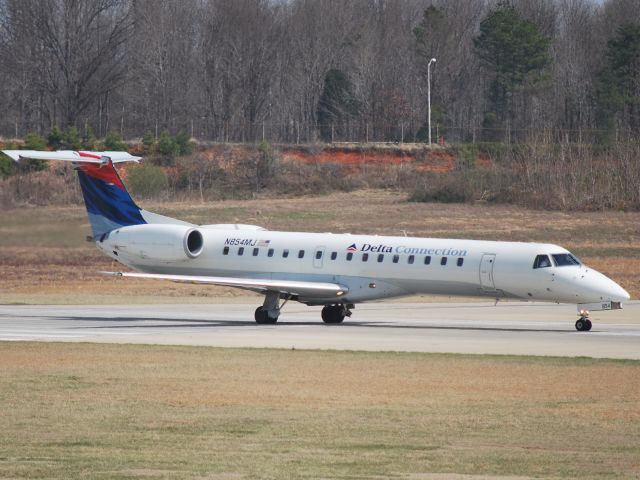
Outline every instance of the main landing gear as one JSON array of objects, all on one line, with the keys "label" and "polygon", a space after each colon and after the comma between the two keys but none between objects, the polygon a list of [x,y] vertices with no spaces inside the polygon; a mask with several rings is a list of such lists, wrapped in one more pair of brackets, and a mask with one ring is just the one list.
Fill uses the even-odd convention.
[{"label": "main landing gear", "polygon": [[281,305],[280,302],[280,292],[267,292],[263,305],[256,309],[254,317],[257,324],[275,324],[279,317],[281,308],[287,303],[288,299],[287,297]]},{"label": "main landing gear", "polygon": [[580,315],[579,319],[575,322],[575,327],[577,331],[590,331],[592,327],[592,322],[588,319],[589,312],[585,310],[581,311],[579,315]]},{"label": "main landing gear", "polygon": [[350,317],[352,314],[350,308],[353,308],[353,305],[337,304],[335,305],[328,305],[323,308],[321,312],[321,316],[324,323],[329,324],[338,324],[343,322],[345,316]]},{"label": "main landing gear", "polygon": [[[256,309],[254,317],[257,324],[273,324],[277,323],[281,310],[290,298],[285,298],[281,305],[279,292],[268,292],[265,296],[264,304]],[[343,322],[344,318],[352,315],[351,309],[354,308],[354,304],[336,304],[332,305],[327,305],[322,309],[321,316],[325,324],[338,324]]]}]

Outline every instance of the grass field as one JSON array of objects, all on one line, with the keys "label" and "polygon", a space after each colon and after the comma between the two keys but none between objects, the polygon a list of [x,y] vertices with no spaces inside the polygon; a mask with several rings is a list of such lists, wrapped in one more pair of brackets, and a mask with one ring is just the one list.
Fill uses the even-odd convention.
[{"label": "grass field", "polygon": [[640,363],[630,361],[513,357],[487,357],[454,355],[215,349],[209,348],[40,343],[0,343],[0,478],[351,478],[462,479],[455,474],[477,475],[481,478],[638,478],[640,472]]},{"label": "grass field", "polygon": [[[475,480],[499,478],[640,478],[640,362],[605,360],[417,354],[263,350],[85,344],[0,342],[0,478],[276,478],[405,478],[415,480]],[[144,204],[145,208],[198,223],[255,223],[271,229],[344,232],[550,242],[568,247],[588,264],[619,281],[636,299],[640,294],[640,213],[608,212],[580,213],[543,212],[503,206],[406,203],[406,195],[385,191],[364,191],[319,197],[219,202],[215,204]],[[157,282],[125,281],[97,276],[95,271],[119,269],[83,239],[90,233],[84,207],[27,207],[0,212],[0,303],[53,303],[212,302],[246,294],[233,290]]]},{"label": "grass field", "polygon": [[[254,223],[276,230],[343,232],[547,242],[560,244],[570,249],[589,265],[616,280],[637,299],[640,293],[640,212],[557,212],[533,211],[511,206],[407,203],[405,194],[383,191],[360,191],[316,197],[222,201],[211,204],[142,204],[145,208],[196,223]],[[200,300],[207,301],[219,296],[248,295],[230,289],[192,286],[152,281],[133,281],[99,277],[95,271],[119,269],[84,239],[90,232],[84,208],[79,207],[26,207],[0,212],[0,303],[119,303],[124,296],[131,301],[175,302]]]}]

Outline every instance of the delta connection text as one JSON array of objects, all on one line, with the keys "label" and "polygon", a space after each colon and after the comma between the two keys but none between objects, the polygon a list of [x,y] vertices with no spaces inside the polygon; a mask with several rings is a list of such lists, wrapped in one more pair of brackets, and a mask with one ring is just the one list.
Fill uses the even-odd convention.
[{"label": "delta connection text", "polygon": [[449,248],[425,248],[417,247],[399,246],[375,245],[364,243],[358,251],[364,252],[379,253],[393,253],[404,254],[425,255],[448,256],[466,256],[468,251]]}]

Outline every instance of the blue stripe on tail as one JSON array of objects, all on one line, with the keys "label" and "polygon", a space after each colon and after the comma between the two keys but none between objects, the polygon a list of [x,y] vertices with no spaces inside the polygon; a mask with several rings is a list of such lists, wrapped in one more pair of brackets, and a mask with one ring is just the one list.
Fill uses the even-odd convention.
[{"label": "blue stripe on tail", "polygon": [[132,199],[114,168],[110,162],[103,165],[84,163],[79,163],[77,170],[91,226],[94,239],[98,239],[103,235],[115,229],[125,226],[143,224],[147,223],[141,214],[141,210]]}]

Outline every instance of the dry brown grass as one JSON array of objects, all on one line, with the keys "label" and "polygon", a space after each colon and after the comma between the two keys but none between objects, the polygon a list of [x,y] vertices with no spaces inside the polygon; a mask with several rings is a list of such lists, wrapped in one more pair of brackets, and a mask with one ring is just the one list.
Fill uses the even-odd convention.
[{"label": "dry brown grass", "polygon": [[[122,478],[140,476],[155,478],[305,478],[458,478],[452,474],[569,478],[630,478],[640,475],[640,365],[636,362],[506,357],[259,350],[72,344],[0,344],[0,478],[29,477],[64,478]],[[427,473],[451,474],[436,477]]]},{"label": "dry brown grass", "polygon": [[[640,295],[640,213],[616,212],[573,212],[569,213],[536,211],[511,206],[407,203],[405,194],[387,191],[371,190],[314,197],[220,201],[213,204],[147,204],[146,208],[197,223],[255,223],[274,230],[321,231],[443,237],[547,242],[560,244],[570,249],[590,265],[615,279],[637,299]],[[180,285],[163,282],[122,281],[96,276],[95,271],[118,269],[116,265],[98,252],[92,244],[83,240],[90,231],[83,207],[27,207],[0,212],[0,301],[16,301],[39,294],[52,301],[53,296],[76,291],[76,301],[83,303],[86,298],[99,302],[99,296],[114,297],[151,296],[174,299],[213,296],[246,295],[233,290]]]}]

